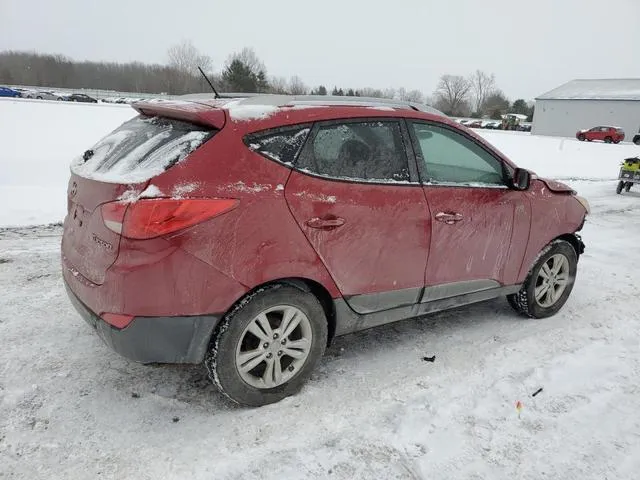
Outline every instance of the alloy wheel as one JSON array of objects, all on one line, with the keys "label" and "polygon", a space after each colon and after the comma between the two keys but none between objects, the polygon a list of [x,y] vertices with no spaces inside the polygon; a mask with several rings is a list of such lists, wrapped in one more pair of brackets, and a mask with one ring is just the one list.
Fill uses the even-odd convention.
[{"label": "alloy wheel", "polygon": [[547,308],[553,306],[563,294],[569,282],[569,261],[565,255],[561,254],[555,254],[548,259],[542,266],[539,271],[535,289],[535,297],[536,303],[542,307]]},{"label": "alloy wheel", "polygon": [[243,381],[256,388],[263,389],[274,388],[287,382],[300,371],[308,358],[312,344],[312,328],[309,318],[299,309],[289,305],[279,305],[270,308],[257,315],[247,326],[243,332],[237,345],[235,359],[238,372]]}]

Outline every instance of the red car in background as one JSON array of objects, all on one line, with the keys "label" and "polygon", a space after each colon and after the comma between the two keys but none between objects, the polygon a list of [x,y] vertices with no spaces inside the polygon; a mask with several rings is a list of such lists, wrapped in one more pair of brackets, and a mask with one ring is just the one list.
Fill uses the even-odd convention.
[{"label": "red car in background", "polygon": [[610,126],[598,126],[590,129],[581,130],[576,133],[576,138],[581,141],[591,141],[596,140],[603,141],[606,143],[614,143],[616,144],[624,140],[625,134],[622,128]]},{"label": "red car in background", "polygon": [[571,293],[583,244],[578,234],[590,207],[566,185],[538,177],[516,165],[479,136],[425,106],[357,97],[258,96],[242,99],[201,99],[134,103],[138,114],[72,162],[61,251],[63,277],[71,302],[102,339],[123,356],[142,363],[204,363],[217,387],[231,399],[243,405],[261,405],[281,400],[299,390],[334,337],[396,321],[506,295],[513,309],[526,316],[541,318],[556,314]]}]

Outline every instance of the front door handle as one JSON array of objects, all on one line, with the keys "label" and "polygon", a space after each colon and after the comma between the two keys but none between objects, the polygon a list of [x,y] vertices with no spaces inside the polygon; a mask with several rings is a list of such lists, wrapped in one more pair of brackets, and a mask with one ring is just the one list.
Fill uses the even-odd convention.
[{"label": "front door handle", "polygon": [[450,213],[440,212],[435,215],[435,219],[441,222],[451,225],[462,220],[463,218],[462,214],[456,213]]},{"label": "front door handle", "polygon": [[315,218],[309,219],[306,223],[307,226],[311,228],[325,230],[329,230],[340,227],[345,224],[345,219],[340,217],[323,218],[319,218]]}]

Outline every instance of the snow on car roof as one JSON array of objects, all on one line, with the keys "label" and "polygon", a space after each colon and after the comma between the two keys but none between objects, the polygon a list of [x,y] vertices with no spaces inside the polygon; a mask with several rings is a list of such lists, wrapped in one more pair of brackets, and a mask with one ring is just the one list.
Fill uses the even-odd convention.
[{"label": "snow on car roof", "polygon": [[536,100],[554,99],[597,100],[640,100],[640,79],[575,79],[537,97]]}]

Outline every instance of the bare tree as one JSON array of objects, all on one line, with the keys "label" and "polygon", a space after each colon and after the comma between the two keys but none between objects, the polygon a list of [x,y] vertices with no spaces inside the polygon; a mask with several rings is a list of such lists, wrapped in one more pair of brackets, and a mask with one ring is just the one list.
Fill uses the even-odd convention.
[{"label": "bare tree", "polygon": [[405,100],[410,102],[419,103],[423,103],[424,99],[424,96],[420,91],[416,90],[412,90],[408,92],[407,91]]},{"label": "bare tree", "polygon": [[268,81],[269,85],[269,93],[278,94],[284,94],[288,93],[288,85],[287,81],[285,77],[271,76]]},{"label": "bare tree", "polygon": [[369,87],[367,87],[357,90],[358,95],[363,97],[378,98],[382,98],[384,97],[384,93],[382,90]]},{"label": "bare tree", "polygon": [[234,60],[240,60],[244,65],[250,69],[253,74],[257,75],[262,72],[266,75],[267,70],[263,62],[259,59],[257,55],[253,49],[249,47],[244,47],[241,51],[230,55],[227,60],[227,66]]},{"label": "bare tree", "polygon": [[471,85],[471,89],[473,93],[473,106],[475,112],[480,112],[487,98],[495,89],[495,75],[493,74],[489,75],[480,70],[476,70],[469,78],[469,82]]},{"label": "bare tree", "polygon": [[396,89],[394,88],[385,88],[382,93],[382,97],[385,98],[391,99],[395,98],[396,94]]},{"label": "bare tree", "polygon": [[170,47],[167,53],[169,61],[169,66],[173,68],[177,73],[172,80],[173,86],[172,90],[182,94],[193,90],[194,84],[193,80],[195,76],[199,77],[198,66],[205,72],[210,72],[212,68],[212,61],[210,57],[199,52],[197,48],[189,41],[185,40],[180,43]]},{"label": "bare tree", "polygon": [[434,93],[436,104],[443,112],[452,115],[458,115],[462,106],[466,104],[471,85],[468,80],[461,76],[447,75],[442,76]]},{"label": "bare tree", "polygon": [[299,76],[292,76],[289,82],[288,90],[290,94],[295,95],[304,95],[308,93],[308,88]]},{"label": "bare tree", "polygon": [[169,48],[168,53],[169,65],[179,71],[188,74],[194,75],[198,73],[196,68],[200,67],[203,71],[208,72],[212,70],[212,61],[210,57],[200,53],[194,45],[189,41],[184,41]]}]

